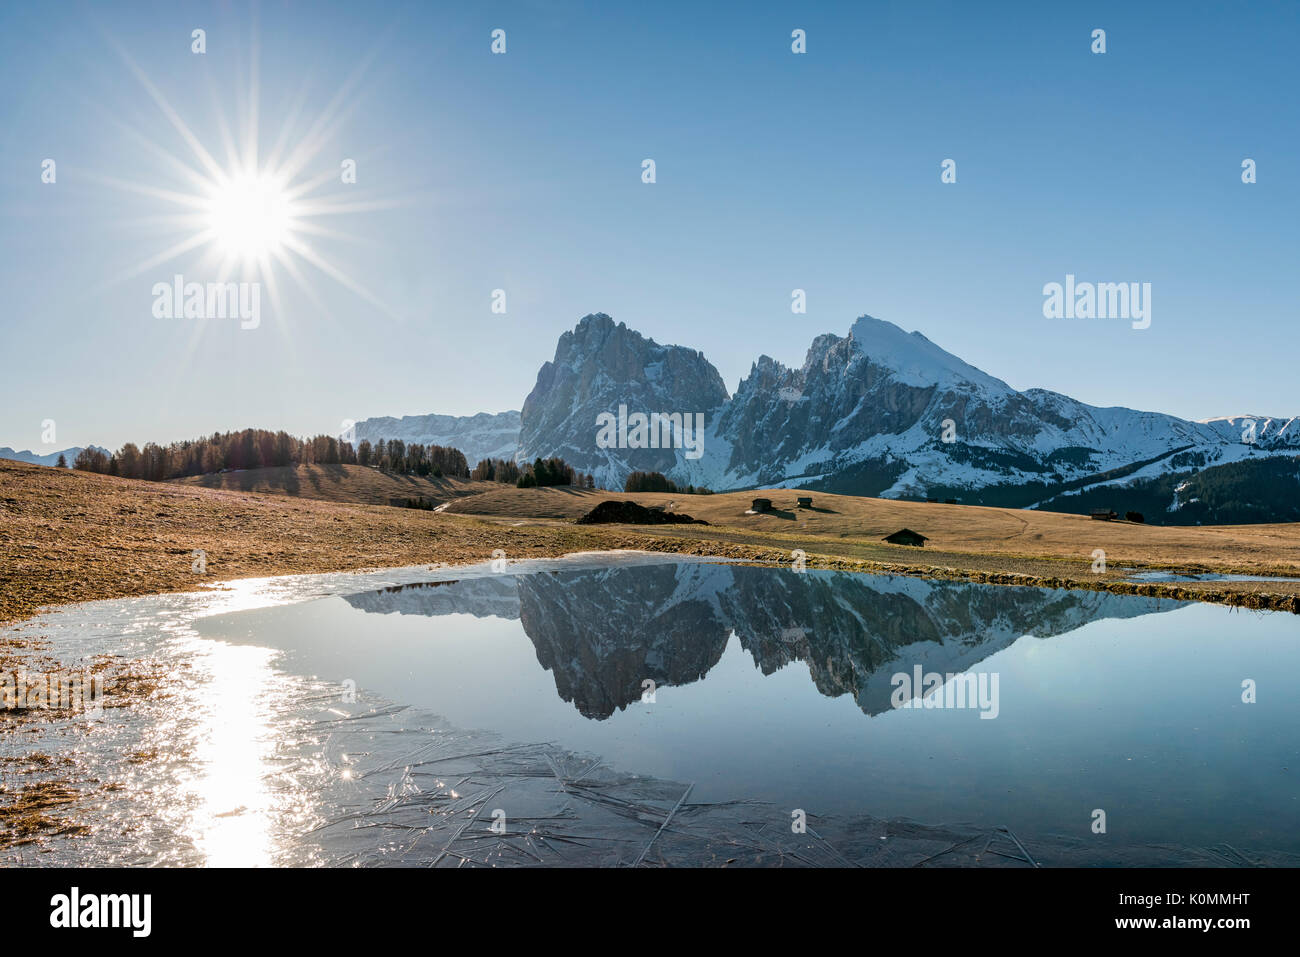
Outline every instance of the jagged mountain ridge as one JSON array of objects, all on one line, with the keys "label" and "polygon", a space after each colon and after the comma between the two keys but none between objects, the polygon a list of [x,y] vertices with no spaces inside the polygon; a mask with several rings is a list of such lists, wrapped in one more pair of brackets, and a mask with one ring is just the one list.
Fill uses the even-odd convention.
[{"label": "jagged mountain ridge", "polygon": [[[1167,414],[1093,406],[1045,389],[1018,390],[947,352],[920,334],[866,315],[856,321],[847,336],[816,336],[801,367],[793,369],[762,355],[731,397],[719,392],[717,371],[697,352],[677,346],[661,346],[597,314],[561,338],[555,361],[544,366],[522,413],[520,458],[559,454],[606,487],[619,487],[629,470],[653,468],[678,481],[718,489],[794,485],[860,494],[924,497],[938,490],[971,492],[995,486],[1060,488],[1114,471],[1150,467],[1181,452],[1195,450],[1202,466],[1233,462],[1262,451],[1300,451],[1300,429],[1295,420],[1258,416],[1251,442],[1243,441],[1244,417],[1195,422]],[[694,461],[681,450],[600,449],[596,443],[596,414],[616,411],[620,404],[642,412],[700,411],[706,416],[704,454]],[[606,341],[617,340],[617,374],[606,375]],[[659,374],[660,356],[675,357],[677,374],[668,382]]]},{"label": "jagged mountain ridge", "polygon": [[[554,358],[543,365],[520,413],[369,419],[358,425],[358,438],[392,438],[457,446],[473,464],[481,457],[513,457],[523,462],[558,455],[605,488],[620,489],[631,470],[661,471],[679,483],[719,489],[789,487],[884,497],[944,498],[1021,508],[1051,501],[1056,509],[1088,489],[1237,464],[1262,455],[1300,454],[1300,426],[1295,418],[1236,415],[1197,422],[1157,412],[1093,406],[1047,389],[1018,390],[947,352],[921,334],[869,316],[860,317],[845,336],[824,333],[813,340],[801,367],[790,367],[760,355],[732,396],[704,354],[682,346],[660,344],[601,313],[589,315],[559,338]],[[617,416],[622,408],[628,416],[677,413],[705,423],[698,458],[679,440],[677,448],[639,447],[634,423],[612,447],[599,425],[601,418]]]},{"label": "jagged mountain ridge", "polygon": [[554,359],[543,365],[522,410],[518,457],[524,462],[539,457],[560,456],[580,470],[595,475],[597,484],[619,488],[628,473],[637,470],[668,472],[679,471],[678,461],[688,461],[685,448],[603,448],[598,440],[597,420],[602,414],[617,415],[621,406],[632,412],[703,414],[706,427],[727,401],[727,391],[720,375],[702,353],[679,346],[662,346],[602,314],[584,316],[575,329],[560,336]]}]

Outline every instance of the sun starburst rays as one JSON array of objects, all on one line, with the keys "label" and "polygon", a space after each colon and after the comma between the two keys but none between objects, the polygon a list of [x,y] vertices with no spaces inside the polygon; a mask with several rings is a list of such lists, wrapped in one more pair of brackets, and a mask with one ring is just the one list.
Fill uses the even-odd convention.
[{"label": "sun starburst rays", "polygon": [[328,311],[311,272],[335,282],[394,319],[394,311],[377,295],[309,240],[358,241],[347,229],[324,226],[319,219],[392,209],[407,205],[410,197],[374,198],[350,192],[346,198],[322,192],[340,179],[339,167],[332,162],[323,169],[321,159],[358,103],[355,91],[369,57],[345,81],[322,112],[306,123],[307,130],[296,138],[295,131],[304,121],[306,85],[291,105],[265,158],[260,151],[261,116],[257,48],[254,40],[247,84],[236,90],[238,123],[230,125],[213,90],[213,122],[220,161],[119,43],[111,42],[179,139],[182,153],[164,147],[121,120],[113,120],[159,167],[170,174],[170,182],[137,182],[99,174],[96,181],[133,196],[154,201],[158,207],[123,223],[167,229],[173,233],[162,249],[116,274],[115,282],[130,279],[185,256],[201,253],[195,265],[219,283],[236,278],[264,281],[277,314],[284,299],[276,271],[282,271],[318,310]]}]

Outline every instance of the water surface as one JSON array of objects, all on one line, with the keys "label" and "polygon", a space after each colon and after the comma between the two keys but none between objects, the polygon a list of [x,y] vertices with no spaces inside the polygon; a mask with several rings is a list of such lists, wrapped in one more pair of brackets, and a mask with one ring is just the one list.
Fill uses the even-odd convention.
[{"label": "water surface", "polygon": [[[1110,839],[1134,842],[1267,842],[1300,850],[1294,768],[1300,736],[1300,619],[1143,597],[691,562],[552,571],[400,586],[280,608],[204,619],[199,634],[224,641],[268,645],[284,652],[283,666],[333,682],[353,681],[386,697],[433,710],[459,726],[492,729],[515,741],[554,741],[650,776],[693,782],[700,801],[752,799],[827,813],[1010,824],[1018,833],[1089,832],[1093,808],[1108,809]],[[924,672],[997,674],[999,697],[997,718],[982,718],[978,709],[892,708],[893,676],[920,665]],[[1242,703],[1242,681],[1261,682],[1260,702]],[[646,680],[655,682],[654,702],[643,701]]]},{"label": "water surface", "polygon": [[[1300,618],[1144,597],[622,556],[419,573],[319,577],[311,588],[285,585],[288,603],[210,596],[205,603],[179,596],[106,603],[118,623],[101,635],[185,665],[182,714],[164,705],[116,733],[124,739],[188,741],[186,754],[164,768],[141,767],[114,810],[174,821],[107,857],[113,861],[204,863],[646,863],[930,863],[1014,863],[1020,852],[998,834],[1005,825],[1039,862],[1049,864],[1284,863],[1300,852]],[[996,688],[995,707],[931,707],[895,694],[898,678],[918,670],[956,682],[963,674]],[[787,848],[796,813],[807,813],[816,827]],[[494,810],[516,824],[507,838],[487,832]],[[166,622],[157,617],[160,601],[176,611]],[[1106,833],[1093,831],[1098,810],[1105,812]]]}]

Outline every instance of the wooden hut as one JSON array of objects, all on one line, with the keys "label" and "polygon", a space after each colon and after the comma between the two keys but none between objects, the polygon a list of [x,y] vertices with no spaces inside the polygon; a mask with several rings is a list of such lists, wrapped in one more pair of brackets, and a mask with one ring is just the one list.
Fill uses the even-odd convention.
[{"label": "wooden hut", "polygon": [[907,528],[903,528],[887,536],[883,540],[892,544],[920,547],[924,547],[924,542],[928,540],[926,536]]},{"label": "wooden hut", "polygon": [[797,498],[797,507],[804,509],[812,509],[812,498],[805,496]]},{"label": "wooden hut", "polygon": [[751,511],[757,513],[762,513],[771,511],[772,507],[772,501],[768,498],[757,498],[752,501]]}]

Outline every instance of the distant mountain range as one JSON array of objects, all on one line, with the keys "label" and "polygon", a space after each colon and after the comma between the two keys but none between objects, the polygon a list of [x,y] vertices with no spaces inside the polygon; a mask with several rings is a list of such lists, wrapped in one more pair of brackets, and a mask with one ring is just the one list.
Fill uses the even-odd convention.
[{"label": "distant mountain range", "polygon": [[406,443],[435,444],[459,449],[472,467],[483,458],[513,459],[517,453],[521,421],[518,410],[494,414],[482,413],[471,416],[454,416],[437,414],[370,418],[356,423],[356,441],[400,440]]},{"label": "distant mountain range", "polygon": [[[593,314],[560,337],[552,360],[543,364],[521,410],[459,417],[439,414],[369,418],[356,424],[356,440],[394,439],[459,448],[472,466],[485,457],[521,460],[559,456],[606,488],[620,489],[632,470],[657,471],[680,483],[720,490],[784,487],[863,495],[1082,512],[1095,508],[1141,512],[1150,522],[1172,524],[1300,521],[1300,424],[1294,416],[1247,415],[1192,421],[1161,413],[1091,406],[1051,390],[1016,389],[947,352],[920,334],[866,315],[855,321],[846,336],[818,335],[797,369],[761,355],[732,395],[703,353],[681,346],[659,344],[603,314]],[[53,466],[61,453],[71,465],[81,447],[48,453],[0,449],[0,457]]]},{"label": "distant mountain range", "polygon": [[[952,499],[967,503],[1082,511],[1089,507],[1145,508],[1150,520],[1174,523],[1299,520],[1300,424],[1295,417],[1251,415],[1192,421],[1161,413],[1092,406],[1046,389],[1018,390],[940,348],[918,332],[908,333],[891,323],[863,315],[844,337],[824,333],[813,340],[801,367],[792,368],[761,355],[732,396],[704,354],[686,347],[659,344],[603,314],[593,314],[560,337],[553,360],[543,365],[518,417],[518,436],[511,442],[515,414],[370,419],[358,425],[358,436],[456,445],[473,464],[483,454],[527,460],[558,455],[605,487],[620,488],[631,470],[658,470],[680,483],[724,489],[791,487],[883,497]],[[680,447],[643,447],[637,414],[701,416],[705,425],[699,455]],[[615,442],[597,424],[620,416]]]},{"label": "distant mountain range", "polygon": [[[83,447],[72,447],[50,453],[38,453],[28,450],[18,451],[9,447],[0,447],[0,459],[5,459],[40,465],[51,466],[57,465],[59,456],[63,455],[68,466],[72,465],[79,453],[83,451]],[[90,448],[102,451],[106,454],[112,454],[107,450],[92,445]]]}]

